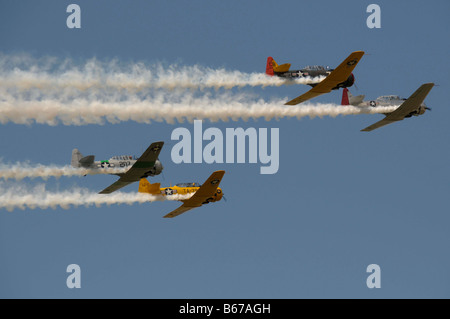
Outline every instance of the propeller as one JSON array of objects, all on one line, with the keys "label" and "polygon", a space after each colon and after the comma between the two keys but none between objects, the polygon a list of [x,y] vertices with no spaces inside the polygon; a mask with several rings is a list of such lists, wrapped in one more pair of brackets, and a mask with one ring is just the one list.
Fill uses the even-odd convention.
[{"label": "propeller", "polygon": [[431,111],[432,109],[433,108],[425,107],[425,109]]},{"label": "propeller", "polygon": [[223,194],[222,198],[223,198],[226,203],[227,201],[227,200],[225,196]]},{"label": "propeller", "polygon": [[358,92],[359,90],[359,89],[357,85],[356,84],[356,78],[353,74],[352,72],[353,80],[353,85]]}]

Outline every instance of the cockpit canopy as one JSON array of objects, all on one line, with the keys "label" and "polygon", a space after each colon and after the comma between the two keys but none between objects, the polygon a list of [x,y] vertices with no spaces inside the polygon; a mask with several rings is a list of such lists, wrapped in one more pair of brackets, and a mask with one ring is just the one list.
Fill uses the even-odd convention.
[{"label": "cockpit canopy", "polygon": [[179,183],[174,186],[183,187],[198,187],[202,186],[200,184],[195,182],[190,182],[192,183]]},{"label": "cockpit canopy", "polygon": [[119,156],[114,156],[110,159],[113,160],[137,160],[136,156],[125,155],[121,155]]},{"label": "cockpit canopy", "polygon": [[396,95],[385,95],[387,96],[383,96],[379,97],[379,99],[388,101],[393,100],[400,100],[400,97]]},{"label": "cockpit canopy", "polygon": [[317,70],[317,71],[321,70],[325,71],[323,70],[329,70],[330,68],[329,66],[323,67],[325,66],[315,65],[310,65],[303,68],[306,70]]}]

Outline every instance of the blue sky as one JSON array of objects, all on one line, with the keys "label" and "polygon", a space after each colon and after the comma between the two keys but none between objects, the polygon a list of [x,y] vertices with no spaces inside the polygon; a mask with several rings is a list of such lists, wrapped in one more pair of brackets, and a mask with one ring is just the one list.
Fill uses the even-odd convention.
[{"label": "blue sky", "polygon": [[[163,184],[191,181],[203,182],[213,170],[224,169],[226,173],[221,185],[227,199],[189,212],[175,219],[162,219],[179,203],[167,202],[93,207],[0,211],[0,298],[450,298],[449,214],[447,197],[449,193],[448,63],[449,1],[377,1],[381,8],[381,29],[368,29],[366,7],[374,1],[150,1],[2,1],[0,5],[0,53],[10,55],[27,54],[36,58],[50,56],[82,63],[92,58],[130,63],[194,65],[246,72],[264,72],[267,55],[271,55],[279,62],[290,62],[295,69],[311,64],[337,66],[351,51],[362,50],[367,52],[355,70],[356,86],[349,89],[355,94],[365,94],[369,100],[388,93],[407,97],[424,82],[437,83],[425,101],[433,111],[365,134],[359,130],[381,119],[382,115],[366,115],[314,118],[203,123],[204,128],[217,127],[224,132],[227,127],[280,128],[280,169],[276,175],[259,175],[259,164],[173,164],[170,156],[172,131],[178,127],[193,128],[191,123],[161,123],[143,124],[130,121],[117,124],[74,126],[0,124],[0,157],[3,162],[29,161],[33,163],[65,165],[69,163],[72,148],[104,158],[120,154],[140,154],[152,141],[166,141],[160,157],[165,173],[152,179]],[[82,187],[97,192],[114,181],[115,176],[94,176],[39,180],[23,179],[24,184],[45,184],[52,190]],[[295,97],[309,88],[300,86],[232,89],[233,93],[247,93],[267,100]],[[75,30],[66,28],[66,8],[71,2],[81,6],[81,29]],[[74,263],[81,266],[81,289],[68,289],[66,267]],[[368,289],[366,267],[374,263],[381,267],[381,289]],[[340,103],[340,91],[324,95],[313,101],[320,103]],[[136,184],[123,189],[127,192],[137,192]]]}]

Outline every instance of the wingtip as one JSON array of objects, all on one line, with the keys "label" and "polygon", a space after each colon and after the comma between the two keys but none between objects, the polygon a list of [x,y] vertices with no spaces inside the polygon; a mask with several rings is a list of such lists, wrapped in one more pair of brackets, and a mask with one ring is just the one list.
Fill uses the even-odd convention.
[{"label": "wingtip", "polygon": [[210,175],[210,179],[213,175],[214,176],[219,179],[222,179],[225,173],[225,171],[223,170],[217,170],[219,171],[215,171]]},{"label": "wingtip", "polygon": [[293,101],[296,99],[289,101],[284,104],[285,105],[292,105],[290,106],[296,105],[301,103],[303,102],[299,102],[297,103]]}]

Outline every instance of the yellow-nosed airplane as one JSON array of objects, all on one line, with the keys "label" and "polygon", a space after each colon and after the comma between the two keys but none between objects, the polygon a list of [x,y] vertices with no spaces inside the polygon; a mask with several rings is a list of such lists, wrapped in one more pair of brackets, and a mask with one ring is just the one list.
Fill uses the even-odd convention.
[{"label": "yellow-nosed airplane", "polygon": [[186,200],[181,200],[183,205],[163,217],[166,218],[172,218],[192,209],[209,203],[218,201],[222,199],[223,193],[219,186],[225,172],[226,171],[215,171],[206,181],[203,185],[196,183],[181,183],[174,186],[161,188],[159,183],[150,184],[145,178],[140,180],[138,192],[143,193],[148,193],[154,195],[170,196],[172,195],[179,194],[184,195],[193,193],[192,197]]},{"label": "yellow-nosed airplane", "polygon": [[[338,89],[352,86],[354,82],[354,77],[352,73],[353,70],[361,59],[364,54],[364,51],[355,51],[348,56],[338,67],[330,72],[325,69],[327,75],[325,79],[319,83],[314,85],[312,89],[296,98],[284,104],[286,105],[296,105],[321,95],[332,91]],[[276,74],[279,76],[283,76],[282,74],[287,72],[291,64],[285,64],[278,67],[274,61],[270,60],[270,63],[277,66],[271,71],[272,75]],[[266,73],[270,75],[270,71],[269,59],[268,60],[266,70]],[[310,72],[312,75],[316,76]],[[268,67],[269,71],[267,71]]]}]

